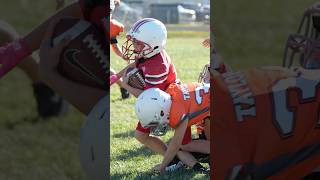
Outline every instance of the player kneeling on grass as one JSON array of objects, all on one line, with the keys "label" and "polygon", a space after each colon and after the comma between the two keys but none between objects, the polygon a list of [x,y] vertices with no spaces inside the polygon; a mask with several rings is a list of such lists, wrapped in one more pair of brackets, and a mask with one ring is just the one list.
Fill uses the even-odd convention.
[{"label": "player kneeling on grass", "polygon": [[[158,172],[164,172],[166,168],[176,155],[181,159],[179,156],[179,151],[194,152],[198,152],[208,154],[210,154],[210,114],[209,110],[210,102],[210,85],[208,84],[193,83],[180,85],[173,83],[164,91],[163,91],[158,88],[153,88],[146,90],[139,95],[136,104],[136,114],[140,121],[142,127],[151,129],[151,133],[158,136],[166,133],[169,127],[173,128],[175,130],[174,135],[169,144],[164,155],[162,163],[154,167],[154,170]],[[205,133],[208,139],[206,140],[199,140],[191,141],[185,145],[182,145],[183,138],[187,129],[191,126],[202,120],[205,120]],[[201,165],[191,156],[188,160],[187,165],[192,167]]]}]

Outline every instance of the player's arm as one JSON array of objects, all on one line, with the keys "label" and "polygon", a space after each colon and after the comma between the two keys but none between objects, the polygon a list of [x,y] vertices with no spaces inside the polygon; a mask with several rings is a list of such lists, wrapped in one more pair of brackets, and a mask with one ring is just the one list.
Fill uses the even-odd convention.
[{"label": "player's arm", "polygon": [[123,55],[122,51],[119,46],[118,43],[117,39],[115,38],[117,37],[114,37],[110,39],[111,46],[114,53],[123,59]]},{"label": "player's arm", "polygon": [[117,21],[113,19],[111,19],[110,22],[110,40],[112,48],[112,49],[115,53],[116,54],[120,57],[122,58],[123,56],[122,52],[119,46],[118,45],[117,37],[119,36],[121,32],[124,32],[124,25]]},{"label": "player's arm", "polygon": [[186,120],[184,121],[182,121],[175,130],[174,135],[170,142],[166,152],[165,153],[162,163],[159,167],[158,171],[162,172],[164,171],[166,166],[170,163],[179,150],[180,149],[183,138],[188,124],[188,121]]},{"label": "player's arm", "polygon": [[78,2],[73,2],[57,12],[49,18],[44,22],[34,29],[24,37],[24,39],[28,45],[31,50],[33,51],[38,49],[40,45],[43,38],[43,36],[47,29],[50,23],[51,22],[56,19],[60,19],[60,18],[68,16],[69,17],[76,17],[81,18],[83,15],[80,7]]},{"label": "player's arm", "polygon": [[[124,76],[125,73],[129,67],[135,68],[133,67],[135,67],[135,63],[132,63],[130,64],[126,67],[117,73],[112,75],[110,75],[110,86],[115,83],[119,81],[122,76]],[[121,87],[123,83],[121,80]]]},{"label": "player's arm", "polygon": [[79,110],[84,113],[88,114],[92,108],[98,101],[101,98],[106,95],[106,92],[102,90],[86,86],[72,81],[65,78],[58,73],[57,68],[62,50],[70,41],[70,37],[64,40],[59,44],[54,47],[51,46],[51,39],[53,32],[54,27],[58,21],[54,21],[56,22],[51,23],[49,29],[44,36],[44,39],[41,45],[39,54],[40,58],[40,62],[39,69],[40,77],[53,89]]},{"label": "player's arm", "polygon": [[[65,99],[74,106],[80,111],[87,115],[88,115],[91,110],[98,101],[107,94],[106,92],[100,89],[93,88],[88,86],[77,83],[67,79],[59,74],[58,72],[53,70],[54,71],[47,71],[46,75],[44,76],[44,80],[51,88]],[[52,59],[47,59],[48,62]]]}]

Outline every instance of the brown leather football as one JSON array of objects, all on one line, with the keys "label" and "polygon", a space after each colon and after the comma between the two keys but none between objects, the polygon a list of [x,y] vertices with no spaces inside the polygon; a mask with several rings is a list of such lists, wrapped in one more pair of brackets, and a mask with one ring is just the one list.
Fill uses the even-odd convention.
[{"label": "brown leather football", "polygon": [[58,66],[58,71],[65,77],[76,82],[90,86],[102,89],[107,89],[107,77],[109,70],[109,65],[107,51],[107,44],[106,37],[103,31],[99,29],[88,21],[68,17],[60,20],[57,24],[54,30],[52,41],[53,46],[62,41],[67,36],[71,37],[71,42],[65,47],[60,56],[60,60]]},{"label": "brown leather football", "polygon": [[126,72],[126,75],[128,79],[128,85],[130,85],[132,87],[142,90],[146,87],[146,82],[145,84],[144,77],[142,71],[136,68],[133,68],[129,67]]}]

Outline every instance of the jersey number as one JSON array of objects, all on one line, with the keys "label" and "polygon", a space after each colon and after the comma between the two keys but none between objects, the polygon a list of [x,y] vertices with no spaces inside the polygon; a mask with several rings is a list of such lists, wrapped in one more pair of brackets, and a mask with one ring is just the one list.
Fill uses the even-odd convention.
[{"label": "jersey number", "polygon": [[320,79],[309,79],[302,77],[295,77],[293,78],[289,78],[278,81],[272,88],[273,93],[272,96],[273,100],[273,104],[274,120],[278,129],[283,137],[290,136],[293,132],[295,122],[295,114],[298,107],[294,107],[289,104],[289,92],[293,90],[298,91],[300,96],[299,99],[299,106],[303,103],[307,103],[314,102],[317,95],[317,90],[320,84]]},{"label": "jersey number", "polygon": [[205,94],[209,93],[210,88],[210,84],[208,84],[204,83],[203,86],[200,86],[195,89],[195,96],[197,104],[200,104],[198,105],[202,104],[203,98],[202,96],[204,92]]}]

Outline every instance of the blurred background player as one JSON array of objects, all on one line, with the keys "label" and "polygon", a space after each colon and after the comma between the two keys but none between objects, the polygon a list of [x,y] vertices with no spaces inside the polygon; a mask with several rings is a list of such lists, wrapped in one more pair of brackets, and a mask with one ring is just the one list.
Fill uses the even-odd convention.
[{"label": "blurred background player", "polygon": [[[65,46],[69,44],[71,40],[67,38],[60,43],[52,47],[51,43],[51,39],[55,25],[57,24],[58,20],[54,20],[50,25],[41,44],[39,54],[40,56],[39,71],[40,76],[44,82],[48,84],[53,90],[57,92],[65,99],[77,109],[84,114],[88,116],[86,121],[83,124],[83,128],[81,129],[80,144],[80,158],[82,166],[89,179],[106,179],[108,170],[106,168],[109,161],[108,156],[108,148],[109,144],[107,138],[109,131],[107,126],[109,117],[109,99],[108,101],[109,95],[105,90],[95,88],[78,83],[68,79],[63,76],[58,72],[57,67],[60,59],[60,55],[65,47]],[[91,157],[95,155],[95,159]]]},{"label": "blurred background player", "polygon": [[[26,41],[22,40],[16,40],[8,39],[4,41],[14,41],[0,48],[0,72],[3,75],[17,64],[19,64],[19,61],[27,57],[26,61],[21,61],[20,66],[26,67],[22,69],[34,80],[40,80],[45,83],[56,92],[63,97],[69,102],[74,105],[77,109],[85,114],[89,114],[100,100],[104,102],[108,102],[103,98],[107,92],[90,88],[66,79],[57,73],[56,65],[58,64],[60,57],[61,51],[68,42],[68,38],[63,43],[54,48],[51,47],[51,40],[53,29],[56,23],[56,19],[67,16],[83,18],[94,23],[102,29],[103,28],[101,23],[103,18],[107,19],[108,11],[106,1],[90,0],[85,1],[75,2],[62,9],[41,25],[35,29],[25,37]],[[27,58],[33,51],[39,48],[42,41],[40,53],[40,62],[36,62],[34,58]],[[100,154],[96,153],[97,161],[103,161],[103,163],[107,164],[106,152],[105,148],[108,147],[105,145],[103,149],[99,148],[105,152]],[[95,173],[105,178],[88,178],[91,179],[106,179],[106,165],[95,168],[97,172],[102,167],[104,173]],[[81,159],[89,159],[93,152],[85,154],[81,154]],[[85,167],[87,166],[93,167],[93,161],[81,164]],[[107,142],[102,140],[107,136],[99,137],[100,145]],[[9,30],[8,37],[15,37],[13,31]],[[106,126],[99,126],[103,128],[104,135],[107,135]],[[100,109],[107,108],[107,106],[100,106]],[[105,125],[107,121],[100,121]],[[39,93],[43,96],[43,91]],[[78,142],[78,138],[73,142]],[[79,162],[76,162],[76,166],[78,166]],[[77,151],[76,149],[72,149],[72,151]],[[9,97],[13,97],[10,93]],[[54,96],[50,98],[54,100]],[[40,105],[41,108],[46,107]],[[92,138],[90,142],[94,142]],[[21,144],[20,140],[17,144]],[[98,130],[93,131],[98,133]],[[5,30],[4,33],[8,33]],[[13,94],[16,91],[12,91]]]},{"label": "blurred background player", "polygon": [[[37,108],[39,116],[43,118],[47,118],[49,117],[62,115],[66,112],[67,108],[67,103],[57,94],[53,91],[46,85],[42,83],[38,76],[38,63],[37,58],[33,55],[29,55],[31,56],[26,57],[24,61],[21,62],[18,66],[28,77],[32,81],[32,85],[37,104]],[[13,27],[8,23],[4,21],[0,21],[0,46],[4,46],[5,44],[13,41],[19,37],[19,35]],[[56,0],[56,10],[57,10],[63,7],[65,2],[64,0]]]},{"label": "blurred background player", "polygon": [[[28,34],[21,39],[16,32],[7,23],[3,23],[8,30],[3,29],[2,32],[7,38],[2,42],[11,42],[0,47],[0,78],[20,63],[21,68],[33,81],[34,90],[38,105],[38,110],[41,117],[48,117],[61,114],[65,111],[66,106],[62,99],[45,85],[38,82],[41,77],[38,77],[38,62],[33,57],[29,57],[32,53],[34,51],[38,49],[42,40],[44,32],[46,31],[49,24],[52,20],[67,16],[83,18],[94,23],[102,29],[103,29],[102,19],[107,17],[108,11],[106,3],[104,0],[80,0],[79,2],[75,2],[68,5],[49,18],[39,26],[34,29]],[[57,8],[61,8],[65,1],[57,0]],[[26,61],[20,62],[26,58]]]},{"label": "blurred background player", "polygon": [[[43,36],[46,31],[48,26],[52,20],[67,16],[85,19],[93,23],[103,30],[104,29],[103,20],[108,16],[110,9],[107,8],[106,0],[79,0],[79,2],[74,2],[68,5],[53,15],[25,36],[21,38],[18,38],[12,42],[4,46],[0,47],[0,78],[3,76],[18,64],[25,58],[32,54],[32,52],[36,51],[39,47],[42,40]],[[38,64],[34,63],[32,69],[37,69],[36,65]]]},{"label": "blurred background player", "polygon": [[[113,1],[111,0],[110,3],[110,42],[113,52],[118,56],[122,58],[122,52],[118,44],[117,37],[122,32],[124,32],[124,25],[112,18],[112,11],[113,11],[115,7],[120,5],[120,0],[118,1]],[[119,85],[122,99],[126,99],[130,97],[130,93],[124,88],[123,88],[121,83],[122,81],[120,78],[116,83]],[[112,75],[116,74],[116,71],[114,69],[110,68],[110,75]]]}]

